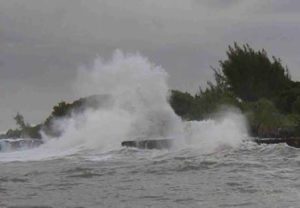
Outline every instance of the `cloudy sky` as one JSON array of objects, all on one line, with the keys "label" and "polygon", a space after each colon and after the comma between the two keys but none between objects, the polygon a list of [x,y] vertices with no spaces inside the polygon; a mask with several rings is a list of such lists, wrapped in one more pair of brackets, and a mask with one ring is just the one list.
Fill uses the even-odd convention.
[{"label": "cloudy sky", "polygon": [[90,64],[98,55],[108,59],[116,48],[128,52],[139,52],[155,63],[162,66],[170,74],[169,83],[170,87],[195,93],[200,85],[205,86],[206,81],[212,79],[212,72],[210,66],[217,67],[219,59],[224,59],[227,46],[235,41],[239,43],[248,43],[253,47],[257,49],[265,48],[270,54],[281,58],[288,66],[294,80],[300,80],[300,60],[298,56],[300,49],[300,1],[294,0],[162,0],[25,0],[0,0],[0,130],[4,130],[14,125],[13,117],[18,111],[22,113],[28,121],[35,123],[43,120],[50,112],[53,105],[62,100],[70,101],[78,97],[72,87],[79,66]]}]

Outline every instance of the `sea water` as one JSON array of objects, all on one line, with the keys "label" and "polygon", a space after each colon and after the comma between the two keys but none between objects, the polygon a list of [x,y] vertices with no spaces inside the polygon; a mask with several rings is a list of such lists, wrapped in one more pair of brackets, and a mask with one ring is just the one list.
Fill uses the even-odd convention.
[{"label": "sea water", "polygon": [[[29,148],[0,152],[0,207],[78,207],[129,207],[254,207],[300,207],[300,161],[299,150],[285,145],[259,145],[252,143],[247,133],[247,122],[239,110],[228,108],[203,121],[184,121],[174,113],[168,102],[169,90],[167,83],[168,75],[163,68],[152,63],[146,58],[138,54],[125,54],[117,50],[110,60],[96,59],[92,67],[81,67],[73,87],[79,97],[94,95],[107,95],[108,99],[103,101],[104,105],[95,110],[89,110],[52,123],[64,133],[58,138],[48,138],[45,134],[43,138],[44,144],[36,148]],[[144,150],[120,147],[123,140],[153,139],[165,139],[174,139],[174,147],[164,150]]]}]

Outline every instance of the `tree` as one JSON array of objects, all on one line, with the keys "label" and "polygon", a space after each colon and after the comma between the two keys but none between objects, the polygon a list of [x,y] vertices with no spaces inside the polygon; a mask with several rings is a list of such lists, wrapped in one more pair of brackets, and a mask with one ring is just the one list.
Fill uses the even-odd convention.
[{"label": "tree", "polygon": [[188,93],[186,92],[184,93],[177,90],[173,90],[172,89],[171,94],[169,101],[171,106],[174,110],[176,114],[184,118],[189,119],[191,115],[190,113],[194,103],[194,97]]},{"label": "tree", "polygon": [[70,109],[70,104],[69,104],[65,102],[59,102],[61,103],[57,103],[59,104],[53,107],[52,115],[55,117],[60,117],[64,116],[68,114]]},{"label": "tree", "polygon": [[286,113],[300,113],[300,108],[299,110],[300,104],[299,105],[300,91],[300,83],[298,82],[293,82],[289,88],[284,90],[279,93],[275,101],[276,104],[281,111],[281,112]]},{"label": "tree", "polygon": [[292,105],[292,109],[293,113],[300,115],[300,96],[298,96],[295,100]]},{"label": "tree", "polygon": [[217,76],[222,78],[226,84],[227,87],[238,97],[245,101],[256,101],[262,98],[267,98],[273,100],[276,95],[290,86],[292,82],[289,75],[287,68],[283,67],[280,59],[273,57],[271,61],[264,49],[257,51],[254,50],[247,44],[240,47],[236,42],[233,47],[229,46],[227,53],[227,60],[219,62],[221,69],[215,72]]},{"label": "tree", "polygon": [[200,119],[206,118],[210,115],[218,111],[221,106],[238,106],[239,104],[238,100],[236,98],[230,91],[226,89],[224,83],[217,79],[219,77],[215,76],[217,85],[215,85],[210,82],[207,82],[208,86],[205,90],[201,90],[196,94],[195,99],[195,105],[198,106],[194,108],[198,110],[194,114],[198,115],[197,117],[198,121]]},{"label": "tree", "polygon": [[25,123],[23,115],[19,114],[21,113],[16,113],[18,114],[14,117],[14,121],[15,120],[17,125],[22,129],[24,129],[27,127],[25,126],[29,126]]},{"label": "tree", "polygon": [[278,128],[283,126],[284,122],[284,117],[278,110],[274,104],[270,100],[264,99],[260,99],[259,101],[253,102],[244,103],[243,107],[243,111],[245,112],[249,122],[251,128],[251,132],[256,135],[264,136],[268,137],[273,136],[277,133]]}]

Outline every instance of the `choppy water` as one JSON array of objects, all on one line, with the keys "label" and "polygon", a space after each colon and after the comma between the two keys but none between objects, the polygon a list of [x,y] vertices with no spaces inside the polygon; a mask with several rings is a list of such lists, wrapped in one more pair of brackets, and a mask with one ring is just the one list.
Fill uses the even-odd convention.
[{"label": "choppy water", "polygon": [[[300,161],[299,150],[282,145],[259,146],[250,142],[244,142],[247,137],[247,122],[243,115],[233,109],[228,109],[224,112],[217,113],[207,120],[201,121],[184,121],[175,114],[168,101],[169,90],[166,71],[138,54],[124,54],[117,50],[110,61],[105,62],[101,58],[96,59],[93,68],[80,71],[75,85],[78,89],[78,96],[95,95],[108,95],[109,99],[100,101],[107,104],[96,110],[88,110],[80,114],[54,121],[53,126],[63,132],[60,138],[42,138],[48,142],[33,150],[20,149],[16,152],[0,152],[0,208],[12,207],[16,208],[43,207],[89,208],[98,207],[124,208],[157,207],[199,207],[203,208],[228,207],[251,207],[255,208],[274,207],[300,207]],[[120,148],[120,143],[125,139],[135,140],[141,138],[151,139],[164,138],[178,139],[180,148],[169,150],[143,150]],[[5,144],[1,150],[9,151],[11,146]]]},{"label": "choppy water", "polygon": [[248,142],[235,149],[231,148],[204,155],[198,148],[186,148],[178,150],[141,150],[124,148],[106,153],[88,152],[83,151],[75,154],[63,157],[37,161],[17,162],[19,161],[0,162],[0,207],[73,207],[84,207],[88,208],[95,207],[164,207],[260,207],[300,207],[300,150],[283,145],[277,145],[261,146]]}]

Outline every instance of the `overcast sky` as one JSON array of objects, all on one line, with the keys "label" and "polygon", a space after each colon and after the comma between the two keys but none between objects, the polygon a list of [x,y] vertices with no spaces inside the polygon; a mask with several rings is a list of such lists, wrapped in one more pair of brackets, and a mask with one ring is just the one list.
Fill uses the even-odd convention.
[{"label": "overcast sky", "polygon": [[248,43],[256,49],[265,48],[269,54],[279,57],[287,64],[294,80],[300,80],[300,60],[298,56],[300,52],[300,1],[296,0],[122,0],[0,0],[0,131],[15,126],[12,118],[18,111],[22,113],[28,121],[35,123],[40,122],[50,113],[53,105],[62,100],[70,101],[77,97],[72,88],[72,83],[75,77],[79,66],[88,64],[98,56],[109,58],[115,49],[120,49],[126,52],[139,52],[158,65],[162,66],[170,74],[169,83],[170,87],[194,93],[200,85],[204,87],[207,80],[212,80],[212,71],[209,66],[217,67],[219,59],[224,59],[227,46],[235,41],[239,43]]}]

